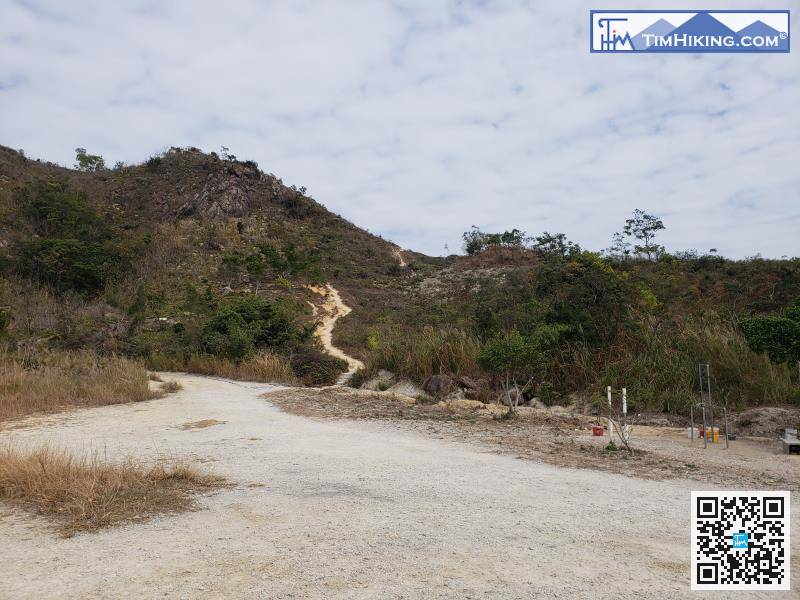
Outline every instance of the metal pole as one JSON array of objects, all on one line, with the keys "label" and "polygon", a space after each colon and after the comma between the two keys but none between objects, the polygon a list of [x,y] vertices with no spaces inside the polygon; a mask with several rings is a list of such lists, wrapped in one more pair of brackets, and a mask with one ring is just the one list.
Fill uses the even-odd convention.
[{"label": "metal pole", "polygon": [[609,409],[608,425],[610,441],[614,442],[613,441],[613,422],[611,418],[612,404],[612,397],[611,386],[607,386],[607,397]]},{"label": "metal pole", "polygon": [[694,440],[694,429],[693,410],[693,406],[694,405],[690,404],[690,432],[691,438],[690,438],[693,443]]},{"label": "metal pole", "polygon": [[726,449],[729,448],[728,422],[727,413],[727,408],[723,406],[723,410],[725,429],[725,435]]},{"label": "metal pole", "polygon": [[703,419],[704,437],[703,435],[704,441],[704,448],[707,448],[708,444],[708,431],[706,426],[705,403],[702,403],[702,415]]},{"label": "metal pole", "polygon": [[711,390],[710,371],[710,364],[706,364],[707,380],[706,378],[707,386],[707,398],[709,403],[710,415],[710,424],[712,432],[712,444],[714,440],[713,433],[714,435],[714,410]]}]

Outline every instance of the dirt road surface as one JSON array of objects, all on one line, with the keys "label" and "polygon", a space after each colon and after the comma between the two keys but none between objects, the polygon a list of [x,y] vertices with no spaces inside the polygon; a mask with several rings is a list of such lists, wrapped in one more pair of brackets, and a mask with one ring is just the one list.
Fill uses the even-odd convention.
[{"label": "dirt road surface", "polygon": [[[177,376],[185,389],[162,400],[73,411],[34,419],[0,433],[0,443],[33,444],[46,441],[82,450],[99,450],[109,457],[169,455],[192,458],[209,470],[227,477],[233,486],[200,498],[201,510],[63,539],[45,520],[0,505],[0,597],[5,598],[569,598],[698,598],[689,591],[689,492],[699,486],[688,481],[649,481],[603,472],[569,469],[482,451],[478,447],[393,428],[385,423],[315,420],[283,413],[259,396],[271,386],[191,376]],[[797,597],[789,593],[737,593],[736,598]],[[800,540],[799,508],[795,499],[792,508],[795,540]],[[793,557],[800,557],[800,546],[793,544]]]}]

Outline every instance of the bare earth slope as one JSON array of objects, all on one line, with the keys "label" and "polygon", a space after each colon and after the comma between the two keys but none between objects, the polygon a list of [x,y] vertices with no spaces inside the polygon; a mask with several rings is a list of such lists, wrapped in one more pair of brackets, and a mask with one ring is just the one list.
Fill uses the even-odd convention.
[{"label": "bare earth slope", "polygon": [[[171,598],[502,598],[541,597],[644,598],[693,597],[688,590],[689,491],[694,485],[684,481],[657,482],[586,470],[573,470],[477,451],[471,446],[397,430],[384,423],[318,421],[283,413],[259,396],[272,386],[179,375],[184,390],[163,400],[74,411],[28,421],[28,426],[0,432],[0,442],[29,443],[47,440],[72,447],[99,449],[111,458],[131,453],[141,456],[169,453],[193,458],[234,483],[233,487],[200,499],[203,510],[66,539],[59,538],[45,521],[0,506],[0,598],[39,598],[57,595],[70,598],[166,597]],[[793,505],[794,531],[800,530],[798,502]],[[795,542],[792,555],[800,557],[800,546]],[[758,597],[741,593],[735,598]]]}]

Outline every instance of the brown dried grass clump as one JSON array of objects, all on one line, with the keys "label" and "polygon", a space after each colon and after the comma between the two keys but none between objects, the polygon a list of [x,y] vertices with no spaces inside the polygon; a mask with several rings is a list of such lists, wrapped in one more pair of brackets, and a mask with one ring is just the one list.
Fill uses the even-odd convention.
[{"label": "brown dried grass clump", "polygon": [[181,383],[175,380],[171,380],[161,384],[159,389],[166,394],[173,393],[177,392],[183,389],[183,387]]},{"label": "brown dried grass clump", "polygon": [[85,351],[81,352],[40,352],[33,355],[17,355],[0,352],[0,421],[40,412],[48,412],[76,406],[98,406],[146,400],[157,397],[159,393],[150,391],[147,373],[143,366],[137,362],[121,357],[106,357]]},{"label": "brown dried grass clump", "polygon": [[223,481],[220,477],[200,473],[186,463],[158,461],[148,465],[129,459],[116,463],[101,461],[97,455],[76,456],[65,450],[45,446],[31,451],[10,446],[0,448],[0,499],[54,520],[60,532],[67,537],[83,531],[94,531],[117,524],[145,520],[159,514],[173,513],[194,509],[193,493],[221,487]]},{"label": "brown dried grass clump", "polygon": [[221,377],[237,380],[273,383],[296,384],[297,379],[287,358],[280,355],[266,352],[245,360],[237,362],[224,358],[207,355],[193,355],[187,360],[186,367],[187,372]]}]

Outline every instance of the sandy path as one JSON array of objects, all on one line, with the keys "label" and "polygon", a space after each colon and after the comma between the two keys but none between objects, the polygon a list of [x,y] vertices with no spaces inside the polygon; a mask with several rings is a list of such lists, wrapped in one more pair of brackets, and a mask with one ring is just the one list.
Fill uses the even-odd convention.
[{"label": "sandy path", "polygon": [[352,309],[343,302],[338,291],[330,283],[323,286],[306,286],[309,290],[323,297],[321,308],[312,304],[312,309],[314,316],[320,315],[321,321],[315,332],[317,336],[327,353],[346,361],[348,365],[347,371],[341,374],[336,384],[344,384],[356,370],[364,367],[363,363],[359,360],[346,354],[344,351],[333,345],[332,340],[333,329],[337,320],[349,314]]},{"label": "sandy path", "polygon": [[[145,456],[166,453],[192,457],[233,482],[235,487],[201,498],[203,510],[65,539],[58,538],[43,520],[0,507],[0,598],[122,598],[531,598],[637,598],[694,597],[688,590],[689,481],[653,482],[593,471],[565,469],[478,451],[467,445],[435,439],[382,424],[317,421],[282,413],[258,395],[271,387],[181,375],[185,389],[165,400],[81,410],[36,420],[36,427],[0,432],[0,438],[20,443],[49,440],[79,448],[102,448],[111,458],[129,453]],[[202,429],[181,430],[182,424],[207,419],[227,422]],[[800,508],[793,502],[795,532]],[[742,592],[736,598],[756,597]],[[800,556],[797,543],[792,556]]]},{"label": "sandy path", "polygon": [[399,266],[402,268],[407,266],[407,264],[402,254],[404,250],[401,248],[397,248],[393,250],[393,254],[394,256],[398,261]]}]

